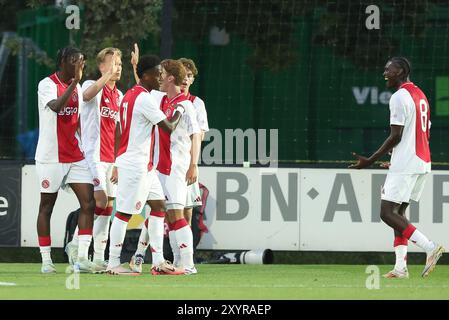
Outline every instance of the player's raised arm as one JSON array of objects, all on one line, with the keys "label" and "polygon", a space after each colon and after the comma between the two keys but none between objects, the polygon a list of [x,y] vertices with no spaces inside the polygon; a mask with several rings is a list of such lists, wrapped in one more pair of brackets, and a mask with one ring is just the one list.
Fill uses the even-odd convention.
[{"label": "player's raised arm", "polygon": [[163,129],[165,131],[169,133],[173,132],[176,128],[180,121],[182,116],[185,111],[184,107],[182,105],[178,104],[175,112],[170,121],[166,118],[158,123],[157,125]]},{"label": "player's raised arm", "polygon": [[65,63],[69,63],[75,66],[75,74],[72,82],[71,83],[60,97],[54,100],[49,101],[47,104],[50,109],[57,113],[59,113],[61,109],[65,107],[68,101],[80,80],[81,80],[85,63],[83,55],[80,55],[78,58],[72,57],[70,62],[63,62]]},{"label": "player's raised arm", "polygon": [[134,46],[134,51],[131,52],[131,63],[133,67],[133,72],[136,83],[139,83],[140,79],[137,73],[137,67],[139,59],[139,49],[137,43],[135,43]]},{"label": "player's raised arm", "polygon": [[112,56],[111,62],[107,72],[106,72],[94,83],[83,92],[83,101],[87,102],[88,101],[92,100],[115,74],[119,71],[119,62],[117,58],[118,57],[117,52],[114,52]]}]

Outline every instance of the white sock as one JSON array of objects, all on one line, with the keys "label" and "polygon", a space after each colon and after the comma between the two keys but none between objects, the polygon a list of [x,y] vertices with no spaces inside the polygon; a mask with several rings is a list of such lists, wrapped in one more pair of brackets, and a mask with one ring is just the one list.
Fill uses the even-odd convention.
[{"label": "white sock", "polygon": [[42,262],[48,262],[52,263],[51,254],[51,246],[41,246],[40,249],[41,256],[42,258]]},{"label": "white sock", "polygon": [[79,230],[78,225],[77,225],[73,235],[73,237],[71,241],[71,244],[75,246],[78,246],[79,242],[79,236],[78,234]]},{"label": "white sock", "polygon": [[407,267],[407,248],[409,248],[405,245],[399,245],[394,248],[396,257],[396,261],[394,269],[397,270],[402,270]]},{"label": "white sock", "polygon": [[185,268],[190,268],[194,267],[193,256],[193,236],[192,231],[190,227],[185,219],[181,219],[175,222],[175,226],[176,232],[175,230],[177,244],[180,251],[181,265]]},{"label": "white sock", "polygon": [[137,249],[135,253],[135,255],[141,255],[145,257],[146,251],[149,245],[149,235],[147,226],[148,220],[147,218],[141,230],[141,232],[139,238]]},{"label": "white sock", "polygon": [[82,234],[78,236],[79,240],[78,249],[78,259],[88,259],[88,252],[92,238],[92,234]]},{"label": "white sock", "polygon": [[116,213],[111,226],[110,234],[110,238],[109,259],[108,268],[116,267],[120,265],[120,257],[124,240],[129,219]]},{"label": "white sock", "polygon": [[169,233],[169,239],[170,245],[172,249],[173,257],[173,265],[178,266],[180,265],[180,250],[177,243],[176,237],[175,230],[170,230]]},{"label": "white sock", "polygon": [[435,247],[435,244],[426,237],[426,236],[416,229],[410,237],[409,240],[416,244],[416,245],[424,250],[428,253],[432,251]]},{"label": "white sock", "polygon": [[148,228],[149,240],[151,248],[152,256],[152,265],[156,266],[165,261],[163,254],[164,227],[165,213],[155,212],[151,212],[149,219]]},{"label": "white sock", "polygon": [[108,235],[110,220],[110,216],[101,215],[96,217],[94,221],[93,229],[94,249],[94,260],[104,261],[104,254],[106,247],[108,239]]}]

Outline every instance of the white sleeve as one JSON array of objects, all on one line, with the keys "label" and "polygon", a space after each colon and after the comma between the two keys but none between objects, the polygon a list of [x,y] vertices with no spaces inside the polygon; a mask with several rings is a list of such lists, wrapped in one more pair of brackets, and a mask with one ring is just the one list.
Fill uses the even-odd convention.
[{"label": "white sleeve", "polygon": [[49,78],[47,77],[39,82],[38,87],[38,98],[40,102],[40,104],[43,108],[47,107],[48,103],[49,102],[58,98],[57,95],[57,87],[55,83]]},{"label": "white sleeve", "polygon": [[390,125],[399,125],[404,126],[405,124],[406,118],[406,114],[405,103],[402,98],[401,100],[400,92],[398,92],[392,96],[390,100],[389,107],[390,105]]},{"label": "white sleeve", "polygon": [[[84,93],[88,88],[92,86],[95,82],[94,80],[87,80],[82,84],[81,88],[81,92]],[[101,96],[102,90],[100,90],[95,97],[90,100],[91,101],[86,101],[86,103],[89,102],[93,101],[93,99],[97,99],[100,98],[101,100]],[[80,99],[84,101],[83,97]]]},{"label": "white sleeve", "polygon": [[138,109],[153,125],[157,125],[160,122],[166,118],[165,114],[160,110],[154,98],[150,94],[145,92],[140,94],[137,98],[135,102],[135,108],[140,108]]},{"label": "white sleeve", "polygon": [[209,131],[208,121],[207,116],[205,105],[203,100],[197,97],[196,97],[194,101],[195,110],[197,114],[197,121],[199,126],[201,130],[205,132]]},{"label": "white sleeve", "polygon": [[185,109],[185,112],[182,117],[181,121],[184,121],[186,125],[186,129],[188,133],[189,136],[196,133],[201,133],[201,130],[198,124],[196,110],[195,112],[195,108],[193,105],[190,101],[186,100],[187,101],[182,101],[181,103]]}]

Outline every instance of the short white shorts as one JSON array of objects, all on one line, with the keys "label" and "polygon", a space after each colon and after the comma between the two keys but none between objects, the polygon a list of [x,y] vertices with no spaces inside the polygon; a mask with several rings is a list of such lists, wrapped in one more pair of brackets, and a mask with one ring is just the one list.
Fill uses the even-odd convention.
[{"label": "short white shorts", "polygon": [[381,198],[383,200],[394,202],[399,204],[406,203],[410,203],[410,200],[419,201],[425,185],[427,174],[406,174],[388,173],[386,180],[382,189]]},{"label": "short white shorts", "polygon": [[191,208],[195,207],[202,206],[201,194],[199,185],[198,181],[193,184],[187,186],[186,208]]},{"label": "short white shorts", "polygon": [[186,206],[187,192],[187,184],[185,176],[181,174],[177,174],[176,171],[172,171],[170,175],[166,175],[158,172],[159,179],[162,185],[163,190],[165,195],[166,202],[166,206],[168,210],[178,209],[182,209]]},{"label": "short white shorts", "polygon": [[57,193],[61,187],[69,192],[69,183],[81,183],[94,184],[93,179],[86,160],[84,159],[80,161],[71,163],[41,163],[36,160],[36,170],[39,181],[41,193]]},{"label": "short white shorts", "polygon": [[114,198],[116,195],[117,185],[112,183],[110,179],[112,175],[112,170],[115,164],[104,162],[89,162],[89,168],[93,177],[94,191],[104,190],[108,197]]},{"label": "short white shorts", "polygon": [[118,182],[116,202],[116,211],[128,214],[140,214],[147,200],[163,200],[165,199],[162,187],[157,175],[154,169],[149,172],[124,168],[118,168]]}]

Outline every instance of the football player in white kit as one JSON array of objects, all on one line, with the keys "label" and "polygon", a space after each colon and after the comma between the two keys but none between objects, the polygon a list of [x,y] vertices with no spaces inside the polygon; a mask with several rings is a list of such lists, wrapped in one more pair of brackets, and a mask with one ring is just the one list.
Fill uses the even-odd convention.
[{"label": "football player in white kit", "polygon": [[[123,94],[116,88],[116,82],[120,80],[122,67],[121,56],[121,51],[116,48],[109,47],[100,51],[96,58],[97,66],[101,76],[96,81],[90,80],[85,81],[82,86],[84,105],[81,115],[81,137],[82,145],[94,182],[94,196],[96,203],[93,232],[94,250],[93,262],[105,271],[107,264],[104,259],[104,254],[108,238],[110,220],[117,186],[110,181],[114,164],[118,138],[121,131],[117,125],[120,104]],[[73,240],[67,244],[66,249],[70,264],[77,254],[78,240],[78,228],[74,232]]]},{"label": "football player in white kit", "polygon": [[168,118],[172,118],[176,104],[182,104],[186,111],[178,127],[170,135],[159,129],[159,158],[157,168],[167,201],[167,216],[169,229],[172,233],[172,244],[180,250],[180,262],[178,266],[183,268],[186,274],[193,274],[197,273],[193,260],[193,237],[191,227],[184,217],[184,209],[186,205],[188,186],[196,182],[198,174],[198,163],[201,140],[201,131],[197,122],[197,118],[194,106],[187,98],[181,90],[181,86],[188,74],[182,63],[176,60],[169,59],[162,61],[162,76],[161,91],[166,92],[161,102],[161,108]]},{"label": "football player in white kit", "polygon": [[160,58],[150,55],[141,58],[137,66],[137,74],[139,78],[139,83],[127,92],[122,101],[120,109],[120,123],[122,130],[120,145],[116,162],[117,172],[113,173],[112,181],[118,181],[116,213],[111,227],[109,261],[107,269],[111,274],[121,274],[132,273],[131,270],[123,268],[120,264],[120,256],[128,222],[132,214],[139,214],[146,202],[153,208],[150,217],[151,228],[150,243],[152,250],[153,266],[151,271],[153,275],[165,274],[174,275],[184,274],[184,270],[179,270],[164,259],[162,251],[165,213],[163,209],[165,205],[165,197],[153,164],[154,148],[154,134],[157,126],[168,133],[174,132],[185,110],[182,105],[174,105],[175,111],[169,121],[165,114],[160,110],[159,105],[150,94],[151,89],[159,86],[161,70]]},{"label": "football player in white kit", "polygon": [[408,278],[409,274],[406,263],[408,239],[425,251],[427,255],[426,264],[422,273],[422,277],[428,276],[445,250],[442,246],[431,241],[406,219],[405,212],[410,200],[419,201],[425,185],[425,181],[431,169],[431,161],[429,144],[430,132],[430,106],[425,95],[409,78],[411,67],[407,59],[403,57],[393,57],[387,63],[383,74],[389,88],[393,88],[397,90],[390,98],[390,124],[391,130],[390,135],[376,152],[368,158],[353,153],[358,162],[349,168],[361,169],[369,166],[393,149],[389,169],[385,183],[382,189],[380,217],[385,223],[394,229],[395,238],[394,245],[396,257],[396,263],[393,270],[383,276],[387,278]]},{"label": "football player in white kit", "polygon": [[[201,130],[201,141],[205,140],[204,139],[205,133],[209,131],[209,127],[208,122],[206,108],[203,100],[197,96],[192,95],[190,92],[190,86],[194,83],[195,77],[199,74],[195,64],[193,60],[186,58],[180,58],[179,60],[185,67],[187,72],[187,76],[181,87],[182,92],[186,95],[187,99],[192,102],[196,112],[198,124]],[[184,215],[189,224],[191,225],[193,207],[202,206],[201,195],[199,186],[199,182],[198,178],[196,182],[188,186],[188,193],[186,207],[184,210]]]},{"label": "football player in white kit", "polygon": [[[205,140],[204,139],[205,132],[209,131],[209,128],[207,118],[207,114],[203,100],[189,93],[189,88],[193,83],[196,75],[199,74],[194,62],[190,59],[185,58],[181,58],[177,60],[184,65],[187,75],[181,86],[181,90],[186,96],[188,100],[192,102],[196,112],[198,124],[201,130],[201,141]],[[192,215],[193,207],[202,206],[201,195],[199,185],[199,179],[195,183],[188,185],[187,194],[186,205],[184,209],[184,217],[190,226],[191,226]],[[145,255],[149,240],[146,228],[148,224],[148,219],[146,219],[139,240],[138,247],[130,263],[131,264],[141,264]],[[172,249],[174,259],[172,263],[176,266],[180,266],[180,249],[177,245],[176,239],[174,234],[175,230],[170,230],[169,235],[170,245]]]},{"label": "football player in white kit", "polygon": [[84,58],[79,49],[67,47],[59,51],[57,57],[58,71],[39,82],[38,89],[39,121],[39,138],[35,157],[37,175],[39,179],[41,196],[37,226],[40,250],[42,257],[41,273],[52,273],[57,272],[51,259],[50,219],[59,189],[68,186],[73,190],[80,203],[80,213],[78,221],[79,229],[79,238],[78,255],[76,263],[76,270],[86,272],[96,272],[95,266],[88,260],[87,254],[92,237],[93,219],[95,204],[93,196],[93,180],[86,161],[80,147],[78,132],[80,110],[82,106],[80,99],[82,94],[79,82],[81,80],[84,66]]}]

